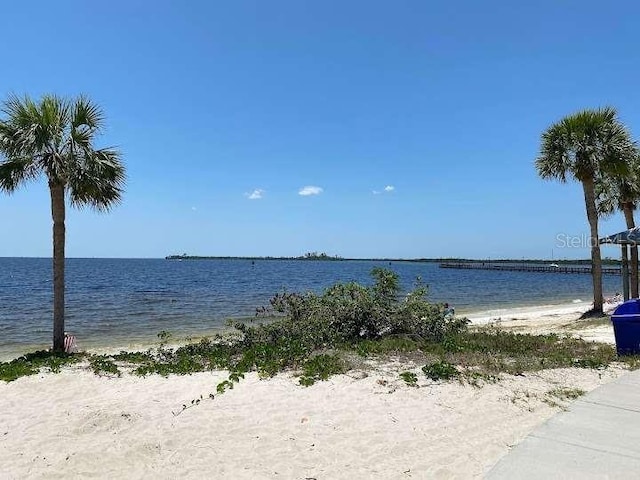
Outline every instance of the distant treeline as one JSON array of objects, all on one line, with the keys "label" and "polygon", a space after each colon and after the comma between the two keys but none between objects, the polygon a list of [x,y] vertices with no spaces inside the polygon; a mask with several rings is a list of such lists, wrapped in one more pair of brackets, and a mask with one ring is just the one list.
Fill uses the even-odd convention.
[{"label": "distant treeline", "polygon": [[344,258],[337,256],[331,256],[324,253],[310,252],[301,256],[291,257],[274,257],[270,256],[252,257],[249,256],[245,257],[223,256],[196,256],[184,254],[182,255],[170,255],[164,258],[171,260],[212,260],[233,259],[256,260],[315,260],[330,261],[345,260]]},{"label": "distant treeline", "polygon": [[[290,257],[280,256],[199,256],[183,254],[184,255],[170,255],[164,258],[168,260],[281,260],[310,260],[333,261],[358,261],[399,262],[447,263],[445,262],[462,263],[489,263],[496,264],[509,263],[546,265],[553,263],[560,265],[591,265],[591,259],[558,260],[538,259],[476,259],[454,258],[416,258],[412,259],[402,258],[345,258],[337,256],[332,256],[322,253],[311,252],[301,256]],[[608,258],[601,262],[606,265],[620,265],[622,261]]]}]

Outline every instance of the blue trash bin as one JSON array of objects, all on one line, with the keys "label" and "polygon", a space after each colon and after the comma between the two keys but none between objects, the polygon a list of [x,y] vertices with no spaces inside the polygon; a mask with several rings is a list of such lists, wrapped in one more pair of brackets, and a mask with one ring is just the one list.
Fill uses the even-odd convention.
[{"label": "blue trash bin", "polygon": [[611,317],[613,325],[617,351],[618,355],[627,355],[640,354],[640,299],[631,299],[618,306]]}]

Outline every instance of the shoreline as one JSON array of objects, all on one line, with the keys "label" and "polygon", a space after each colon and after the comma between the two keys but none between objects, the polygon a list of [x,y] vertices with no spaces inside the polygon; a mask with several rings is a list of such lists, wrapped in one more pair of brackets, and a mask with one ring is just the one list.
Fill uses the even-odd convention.
[{"label": "shoreline", "polygon": [[549,304],[501,308],[474,311],[463,315],[470,319],[473,324],[482,324],[491,323],[499,319],[529,319],[534,320],[541,317],[551,315],[581,315],[590,309],[592,304],[580,301],[580,302]]},{"label": "shoreline", "polygon": [[608,318],[621,302],[611,303],[604,303],[605,316],[599,319],[580,319],[581,315],[591,309],[592,303],[581,302],[577,303],[558,305],[543,305],[535,307],[524,307],[520,308],[491,310],[468,315],[472,327],[495,327],[521,333],[571,335],[585,340],[611,344],[615,344],[615,340],[612,323]]},{"label": "shoreline", "polygon": [[[520,327],[525,330],[528,325],[533,331],[541,331],[537,324],[551,324],[557,319],[556,323],[569,322],[576,319],[591,308],[592,303],[575,300],[571,302],[552,303],[488,309],[475,309],[471,311],[461,310],[456,316],[469,318],[472,326],[498,324],[502,327]],[[118,353],[123,350],[128,351],[142,351],[159,346],[161,342],[155,333],[153,337],[137,337],[125,340],[119,338],[114,341],[102,340],[92,340],[83,342],[81,337],[77,338],[79,348],[90,353],[107,354]],[[173,336],[164,344],[169,347],[177,347],[219,334],[225,334],[236,331],[227,325],[222,325],[190,335],[179,331],[170,332]],[[42,343],[0,349],[0,361],[9,361],[22,355],[38,350],[47,350],[51,345]],[[605,303],[605,314],[609,316],[619,303]],[[609,343],[613,343],[612,333],[593,339]],[[247,320],[247,317],[240,317],[236,320]]]}]

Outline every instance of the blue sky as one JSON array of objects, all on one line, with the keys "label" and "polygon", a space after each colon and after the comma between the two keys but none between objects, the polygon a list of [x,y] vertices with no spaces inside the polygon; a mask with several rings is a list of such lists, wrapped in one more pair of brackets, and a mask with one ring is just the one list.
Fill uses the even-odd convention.
[{"label": "blue sky", "polygon": [[[637,28],[640,6],[637,2],[553,1],[524,2],[502,1],[211,1],[11,2],[4,6],[0,26],[4,42],[0,97],[13,93],[39,96],[44,93],[87,94],[104,108],[108,125],[97,146],[116,145],[122,151],[129,175],[123,204],[107,215],[86,211],[67,212],[67,255],[73,257],[159,257],[174,253],[209,255],[297,255],[316,250],[348,257],[505,257],[588,258],[588,248],[562,248],[563,239],[588,235],[581,186],[538,180],[534,167],[541,131],[560,118],[579,109],[612,105],[637,138],[640,133],[640,67]],[[0,256],[51,256],[50,209],[46,183],[37,181],[11,196],[0,195],[0,215],[6,228],[0,236]],[[624,229],[621,217],[602,222],[602,234]],[[617,248],[605,247],[603,255],[618,256]]]}]

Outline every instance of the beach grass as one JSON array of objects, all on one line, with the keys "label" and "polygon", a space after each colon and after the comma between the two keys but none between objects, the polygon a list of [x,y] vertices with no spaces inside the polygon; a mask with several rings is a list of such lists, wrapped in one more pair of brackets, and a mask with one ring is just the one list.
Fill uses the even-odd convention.
[{"label": "beach grass", "polygon": [[607,326],[611,326],[611,320],[609,316],[603,315],[605,316],[601,316],[590,318],[580,319],[579,321],[568,323],[570,324],[563,325],[563,328],[567,330],[582,330],[596,327]]}]

